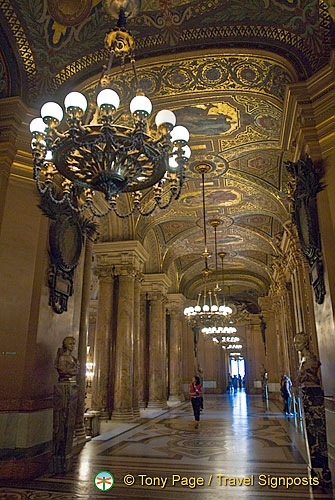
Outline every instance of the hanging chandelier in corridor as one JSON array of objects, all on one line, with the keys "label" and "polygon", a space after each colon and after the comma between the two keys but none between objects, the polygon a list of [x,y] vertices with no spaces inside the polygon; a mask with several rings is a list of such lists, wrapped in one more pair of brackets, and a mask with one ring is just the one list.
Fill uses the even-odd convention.
[{"label": "hanging chandelier in corridor", "polygon": [[[206,211],[205,198],[205,174],[209,172],[210,168],[206,163],[196,166],[197,172],[201,174],[202,182],[202,199],[203,221],[204,243],[204,251],[202,255],[204,258],[205,266],[203,270],[204,282],[204,290],[199,292],[196,306],[189,306],[184,309],[184,314],[189,324],[194,325],[203,326],[204,324],[211,325],[219,319],[222,320],[232,313],[232,308],[226,305],[224,298],[221,303],[217,294],[221,290],[217,283],[214,291],[208,290],[208,278],[211,271],[208,266],[208,258],[210,254],[208,250],[207,241]],[[215,249],[216,271],[216,276],[218,276],[217,261],[217,235],[216,231],[220,221],[216,219],[209,222],[215,231]],[[225,252],[220,252],[223,255],[222,260],[225,255]],[[223,279],[223,270],[222,272],[222,281]],[[223,280],[222,282],[222,290],[223,288]]]},{"label": "hanging chandelier in corridor", "polygon": [[[62,108],[57,102],[48,102],[41,107],[41,118],[34,118],[31,123],[34,176],[40,195],[49,199],[56,205],[67,204],[77,213],[89,209],[95,217],[103,217],[112,210],[120,217],[127,217],[135,212],[145,216],[150,215],[156,207],[164,209],[180,196],[185,176],[185,165],[192,152],[188,146],[189,132],[185,127],[176,124],[176,118],[173,112],[165,109],[158,112],[155,119],[157,131],[149,131],[148,120],[152,110],[151,101],[141,91],[135,64],[134,51],[134,39],[126,27],[127,12],[121,8],[117,26],[105,36],[105,46],[109,54],[109,63],[103,70],[96,92],[96,104],[89,103],[84,95],[78,92],[70,92],[63,101],[67,117],[68,129],[62,122],[64,113]],[[134,74],[135,94],[129,105],[134,126],[126,126],[118,124],[121,114],[117,111],[120,104],[120,98],[116,91],[108,87],[110,80],[112,63],[115,58],[120,58],[122,74],[124,73],[126,60],[130,62]],[[117,199],[121,193],[130,193],[130,210],[126,213],[119,213]],[[147,190],[153,187],[152,196],[144,209],[142,199]]]}]

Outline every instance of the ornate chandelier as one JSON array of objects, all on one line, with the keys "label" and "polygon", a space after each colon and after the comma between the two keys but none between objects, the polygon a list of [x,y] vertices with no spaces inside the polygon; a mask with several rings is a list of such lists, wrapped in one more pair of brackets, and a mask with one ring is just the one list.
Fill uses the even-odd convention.
[{"label": "ornate chandelier", "polygon": [[[185,127],[176,124],[176,118],[173,112],[164,109],[157,113],[155,120],[157,131],[149,131],[148,120],[152,110],[152,105],[149,99],[141,92],[134,59],[134,40],[131,34],[126,28],[126,11],[121,8],[117,26],[105,36],[105,46],[110,55],[108,65],[104,68],[96,92],[96,104],[88,103],[86,97],[78,92],[71,92],[65,97],[64,105],[67,116],[68,129],[61,123],[64,115],[62,107],[57,102],[48,102],[41,107],[41,118],[35,118],[31,124],[34,177],[38,190],[42,197],[47,197],[55,204],[68,204],[76,213],[89,209],[95,217],[103,217],[112,210],[120,217],[127,217],[136,212],[143,216],[149,216],[156,207],[164,209],[180,196],[185,176],[185,165],[192,152],[188,146],[189,132]],[[113,58],[120,58],[122,72],[128,59],[131,63],[136,87],[135,96],[130,102],[130,110],[134,126],[125,126],[117,123],[121,115],[117,113],[121,98],[109,85]],[[132,200],[129,213],[120,213],[117,207],[117,199],[121,193],[130,193]],[[153,197],[148,209],[143,209],[141,201],[144,192],[153,186]],[[107,203],[102,203],[100,192]]]},{"label": "ornate chandelier", "polygon": [[[232,334],[237,332],[236,328],[232,326],[223,326],[225,327],[220,326],[218,327],[215,325],[216,326],[206,327],[202,328],[202,333],[206,335],[213,335]],[[235,339],[239,340],[237,337]]]},{"label": "ornate chandelier", "polygon": [[[209,325],[215,323],[219,320],[223,321],[226,316],[230,315],[233,311],[231,307],[226,306],[224,296],[221,304],[216,293],[221,290],[217,282],[216,286],[213,291],[207,291],[207,281],[210,271],[208,267],[208,258],[211,254],[208,252],[207,241],[206,212],[205,199],[205,174],[209,172],[210,168],[207,164],[197,165],[197,171],[202,175],[202,197],[203,219],[204,241],[204,250],[203,255],[205,262],[205,267],[203,272],[205,283],[204,291],[199,292],[196,307],[189,306],[184,309],[184,314],[189,324],[199,326],[204,324]],[[216,276],[218,276],[217,256],[217,226],[221,223],[217,218],[209,222],[214,229],[215,235],[215,250],[216,272]],[[224,256],[227,255],[223,252],[219,252],[222,257],[222,263]],[[223,262],[222,264],[222,289],[223,287]]]}]

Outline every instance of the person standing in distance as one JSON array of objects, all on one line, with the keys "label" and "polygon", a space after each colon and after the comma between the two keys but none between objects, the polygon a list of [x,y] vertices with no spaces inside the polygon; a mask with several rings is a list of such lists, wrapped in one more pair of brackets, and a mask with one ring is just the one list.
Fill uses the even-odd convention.
[{"label": "person standing in distance", "polygon": [[191,399],[192,406],[195,420],[195,429],[199,428],[200,422],[200,411],[202,392],[202,387],[200,383],[200,380],[198,376],[194,376],[191,383],[189,387],[189,392]]},{"label": "person standing in distance", "polygon": [[[201,367],[199,365],[198,368],[198,374],[200,382],[200,384],[202,388],[202,394],[204,390],[204,388],[203,390],[204,382],[203,371]],[[200,410],[201,412],[204,408],[203,403],[203,395],[201,396],[200,405]]]},{"label": "person standing in distance", "polygon": [[294,414],[292,414],[290,409],[291,403],[291,391],[292,383],[289,377],[285,374],[283,374],[281,382],[281,394],[283,398],[284,402],[284,410],[283,410],[286,416],[291,416]]}]

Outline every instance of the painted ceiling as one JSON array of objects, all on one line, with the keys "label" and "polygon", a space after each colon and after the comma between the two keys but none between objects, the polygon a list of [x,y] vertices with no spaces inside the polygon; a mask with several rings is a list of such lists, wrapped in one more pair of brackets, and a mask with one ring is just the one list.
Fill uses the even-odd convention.
[{"label": "painted ceiling", "polygon": [[[192,156],[188,166],[185,187],[179,200],[164,211],[155,211],[152,216],[134,221],[136,235],[149,247],[158,247],[159,258],[150,264],[149,273],[158,266],[170,276],[176,276],[176,289],[192,299],[203,286],[203,246],[201,180],[196,167],[205,161],[211,168],[205,179],[207,219],[219,218],[218,249],[227,252],[224,262],[225,293],[231,295],[235,300],[256,305],[258,296],[265,295],[270,283],[270,271],[276,238],[288,218],[285,190],[286,175],[284,164],[291,154],[281,150],[280,142],[285,91],[287,84],[307,77],[327,63],[334,40],[334,28],[324,0],[142,0],[140,13],[129,21],[129,27],[136,38],[136,54],[140,86],[152,101],[155,111],[168,107],[175,112],[178,122],[190,129]],[[103,43],[105,34],[115,23],[106,13],[100,0],[0,0],[0,97],[20,94],[29,105],[37,107],[50,96],[59,101],[72,87],[80,88],[90,100],[94,99],[97,82],[106,54]],[[122,79],[116,69],[110,83],[121,96],[122,104],[135,94],[133,74],[127,69]],[[106,218],[101,225],[102,239],[113,238],[114,223]],[[209,258],[210,284],[221,283],[221,274],[215,272],[215,259],[213,255]],[[214,235],[212,227],[207,226],[210,251],[214,254]],[[121,104],[119,123],[127,123],[128,114],[126,107]],[[129,222],[123,239],[133,238]]]},{"label": "painted ceiling", "polygon": [[[305,78],[327,62],[334,38],[333,25],[324,1],[312,0],[142,0],[140,11],[137,16],[129,20],[129,26],[136,39],[136,53],[138,59],[150,56],[208,47],[238,48],[245,47],[269,50],[282,55],[291,62],[300,78]],[[105,11],[100,0],[0,0],[0,19],[3,30],[1,37],[2,56],[0,60],[0,71],[7,84],[0,89],[3,95],[21,91],[27,100],[33,102],[41,92],[45,95],[57,92],[66,82],[70,86],[75,82],[67,80],[83,81],[87,76],[96,72],[105,58],[104,35],[116,23]]]}]

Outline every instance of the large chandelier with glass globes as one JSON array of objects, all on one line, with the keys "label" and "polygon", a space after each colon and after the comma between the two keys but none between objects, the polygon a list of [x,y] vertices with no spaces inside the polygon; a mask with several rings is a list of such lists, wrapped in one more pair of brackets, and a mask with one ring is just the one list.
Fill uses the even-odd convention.
[{"label": "large chandelier with glass globes", "polygon": [[[78,213],[89,209],[94,216],[102,217],[112,210],[120,217],[126,217],[136,212],[144,216],[150,215],[156,207],[163,209],[168,207],[171,201],[179,198],[185,178],[185,165],[191,154],[188,144],[189,132],[185,127],[176,124],[176,117],[171,110],[160,110],[155,117],[157,132],[149,131],[148,120],[152,110],[152,105],[149,99],[141,92],[134,59],[134,40],[131,34],[126,28],[126,12],[121,8],[117,25],[105,38],[105,46],[110,55],[108,65],[104,70],[97,88],[96,103],[93,110],[84,95],[78,92],[71,92],[65,97],[64,105],[68,127],[62,122],[64,113],[62,107],[57,102],[48,102],[41,107],[41,118],[35,118],[31,123],[34,178],[41,196],[49,198],[55,204],[67,204]],[[133,122],[131,127],[118,124],[120,97],[114,89],[108,87],[110,79],[113,58],[120,58],[123,72],[127,60],[131,62],[136,84],[136,94],[129,104]],[[132,200],[131,207],[128,213],[119,213],[117,199],[121,193],[130,193]],[[146,190],[153,187],[153,197],[147,210],[143,209],[141,201]],[[105,199],[105,205],[101,208],[100,192]]]},{"label": "large chandelier with glass globes", "polygon": [[[208,326],[224,321],[228,315],[232,314],[232,308],[226,305],[224,298],[220,303],[217,293],[221,290],[217,282],[213,292],[210,289],[207,293],[207,281],[210,271],[208,267],[208,258],[210,255],[208,251],[207,242],[206,210],[205,201],[205,175],[210,169],[208,164],[197,165],[197,171],[202,175],[202,197],[203,219],[204,241],[204,250],[203,255],[205,262],[205,266],[203,272],[205,284],[204,291],[199,292],[196,306],[189,306],[184,309],[184,314],[189,324],[201,326],[205,325]],[[214,228],[215,242],[216,275],[218,278],[217,251],[217,228],[221,222],[217,219],[210,220],[210,225]],[[223,263],[222,265],[222,290],[223,288]],[[225,255],[224,251],[219,253],[222,255],[222,262]]]}]

